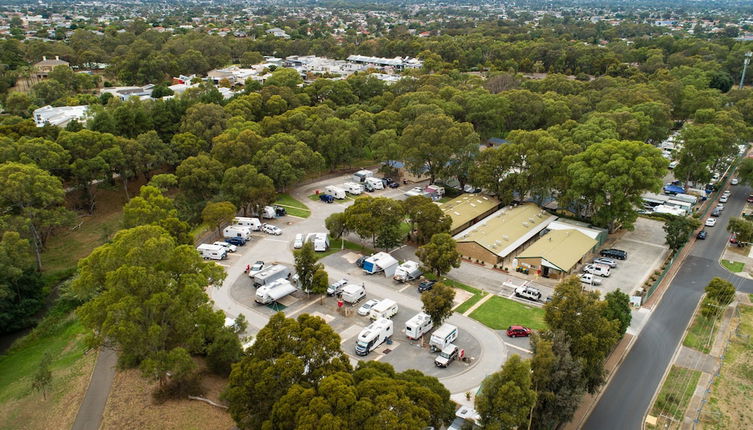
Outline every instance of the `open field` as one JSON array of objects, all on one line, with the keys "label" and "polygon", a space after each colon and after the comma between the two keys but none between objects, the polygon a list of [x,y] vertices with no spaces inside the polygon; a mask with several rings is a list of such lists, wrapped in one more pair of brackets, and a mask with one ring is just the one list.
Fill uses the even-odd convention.
[{"label": "open field", "polygon": [[491,328],[498,330],[502,330],[512,325],[522,325],[537,330],[545,329],[546,325],[544,321],[544,309],[527,305],[502,297],[496,296],[491,298],[470,314],[470,317],[475,319]]},{"label": "open field", "polygon": [[702,414],[701,419],[704,428],[717,429],[753,428],[753,411],[750,407],[750,400],[753,396],[753,306],[739,305],[739,324],[731,336],[729,345],[724,355],[720,373],[713,383],[709,397]]}]

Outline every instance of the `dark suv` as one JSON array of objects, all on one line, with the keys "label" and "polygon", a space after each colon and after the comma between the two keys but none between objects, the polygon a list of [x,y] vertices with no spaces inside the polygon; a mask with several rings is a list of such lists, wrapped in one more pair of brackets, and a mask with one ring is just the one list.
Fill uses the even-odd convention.
[{"label": "dark suv", "polygon": [[240,237],[228,237],[230,238],[225,238],[225,242],[234,245],[238,246],[242,246],[245,245],[246,241],[244,238]]},{"label": "dark suv", "polygon": [[418,292],[423,292],[431,290],[436,282],[436,281],[427,280],[422,282],[418,285]]},{"label": "dark suv", "polygon": [[600,255],[603,257],[615,258],[621,260],[626,260],[628,255],[626,251],[618,249],[611,248],[609,249],[604,249],[600,251]]}]

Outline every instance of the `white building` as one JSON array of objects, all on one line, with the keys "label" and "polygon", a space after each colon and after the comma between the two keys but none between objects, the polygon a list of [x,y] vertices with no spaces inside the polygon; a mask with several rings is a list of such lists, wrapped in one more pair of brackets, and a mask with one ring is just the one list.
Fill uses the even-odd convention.
[{"label": "white building", "polygon": [[289,39],[290,37],[285,31],[279,28],[274,28],[266,30],[266,34],[270,34],[276,37],[280,37],[282,38]]},{"label": "white building", "polygon": [[87,118],[89,107],[88,105],[75,106],[53,107],[48,105],[33,111],[33,117],[37,127],[42,127],[46,124],[63,127],[73,120],[77,120],[82,122]]}]

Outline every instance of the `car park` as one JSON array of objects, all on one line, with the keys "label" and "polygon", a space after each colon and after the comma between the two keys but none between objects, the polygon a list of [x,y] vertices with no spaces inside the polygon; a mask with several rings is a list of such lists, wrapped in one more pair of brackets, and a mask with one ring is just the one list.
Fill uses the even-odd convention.
[{"label": "car park", "polygon": [[711,227],[715,226],[716,222],[716,219],[714,218],[708,218],[705,223],[705,226],[710,227]]},{"label": "car park", "polygon": [[348,284],[348,280],[344,278],[343,278],[329,285],[327,289],[326,293],[328,296],[339,295],[342,290],[344,286]]},{"label": "car park", "polygon": [[594,265],[595,264],[603,264],[608,266],[611,268],[615,268],[617,267],[617,263],[614,259],[603,257],[598,257],[593,260]]},{"label": "car park", "polygon": [[379,303],[379,301],[375,299],[370,299],[359,307],[357,311],[358,315],[365,316],[369,314],[371,308],[375,306],[375,305]]},{"label": "car park", "polygon": [[528,337],[531,333],[531,329],[523,326],[515,325],[517,326],[509,326],[506,333],[508,337]]},{"label": "car park", "polygon": [[448,344],[445,348],[441,350],[440,354],[435,359],[435,365],[438,367],[446,367],[450,365],[454,360],[458,359],[459,353],[459,347],[453,344]]},{"label": "car park", "polygon": [[241,246],[245,245],[246,241],[247,240],[241,237],[227,237],[229,238],[225,238],[225,242],[236,246]]},{"label": "car park", "polygon": [[707,234],[706,230],[703,230],[699,231],[696,237],[700,240],[705,240],[707,236]]},{"label": "car park", "polygon": [[720,203],[727,203],[728,201],[728,197],[724,195],[722,195],[719,200]]},{"label": "car park", "polygon": [[436,282],[437,281],[428,280],[426,280],[419,283],[418,287],[418,291],[419,293],[431,290]]},{"label": "car park", "polygon": [[232,253],[237,251],[237,246],[229,243],[220,241],[217,241],[212,244],[224,247],[227,251]]},{"label": "car park", "polygon": [[276,226],[269,224],[263,224],[262,227],[262,231],[265,233],[272,235],[281,235],[283,230]]},{"label": "car park", "polygon": [[604,257],[613,258],[620,260],[626,260],[628,256],[626,251],[618,249],[612,248],[607,249],[600,250],[600,256]]}]

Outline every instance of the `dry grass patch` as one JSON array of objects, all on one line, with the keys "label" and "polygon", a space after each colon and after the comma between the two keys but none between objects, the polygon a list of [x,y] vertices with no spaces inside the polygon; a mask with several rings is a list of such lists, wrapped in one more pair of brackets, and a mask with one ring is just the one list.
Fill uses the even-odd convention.
[{"label": "dry grass patch", "polygon": [[[174,430],[213,430],[226,430],[234,426],[233,420],[225,410],[195,400],[170,400],[158,405],[153,399],[152,394],[157,384],[143,378],[137,368],[116,372],[111,392],[103,416],[101,430],[130,428],[135,429]],[[204,397],[219,403],[219,396],[226,385],[226,379],[211,375],[207,375],[202,378],[202,385],[205,389]]]}]

